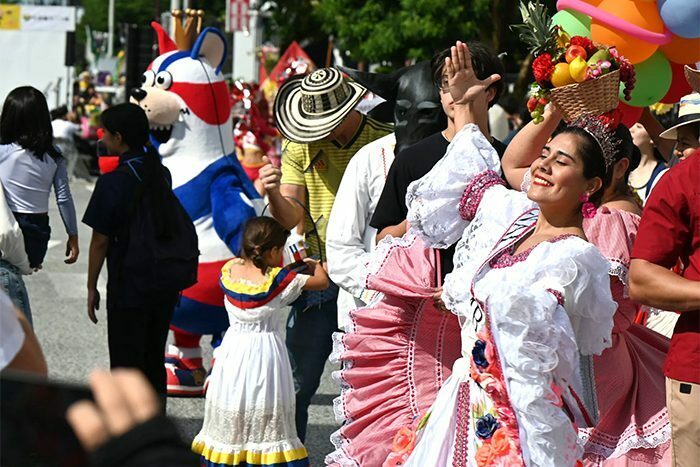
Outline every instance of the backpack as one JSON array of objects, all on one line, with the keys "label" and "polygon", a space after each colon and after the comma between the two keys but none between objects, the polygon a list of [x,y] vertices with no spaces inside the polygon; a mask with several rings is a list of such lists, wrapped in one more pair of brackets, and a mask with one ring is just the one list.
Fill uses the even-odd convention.
[{"label": "backpack", "polygon": [[193,222],[173,192],[169,189],[166,199],[171,206],[174,217],[172,232],[166,237],[158,237],[155,222],[148,201],[144,195],[141,179],[131,166],[122,165],[116,171],[132,173],[139,181],[128,215],[129,223],[126,240],[126,251],[122,258],[119,273],[124,280],[128,280],[136,290],[150,296],[182,291],[196,283],[199,259],[198,238]]}]

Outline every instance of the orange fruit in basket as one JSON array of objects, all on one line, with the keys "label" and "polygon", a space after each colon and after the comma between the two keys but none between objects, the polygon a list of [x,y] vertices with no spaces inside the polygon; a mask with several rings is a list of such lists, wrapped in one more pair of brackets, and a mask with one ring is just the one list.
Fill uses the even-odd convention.
[{"label": "orange fruit in basket", "polygon": [[551,80],[553,87],[559,87],[564,86],[575,83],[575,82],[570,73],[569,68],[569,64],[565,63],[557,63],[552,73]]}]

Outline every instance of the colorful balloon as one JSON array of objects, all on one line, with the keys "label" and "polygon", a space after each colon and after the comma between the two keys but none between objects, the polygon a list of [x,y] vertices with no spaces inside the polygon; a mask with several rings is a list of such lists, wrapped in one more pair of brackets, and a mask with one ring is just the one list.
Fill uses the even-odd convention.
[{"label": "colorful balloon", "polygon": [[627,128],[631,128],[634,124],[638,122],[643,112],[644,107],[634,107],[629,105],[622,101],[620,101],[618,108],[620,112],[621,116],[621,121]]},{"label": "colorful balloon", "polygon": [[[665,96],[670,87],[672,79],[671,65],[665,57],[660,52],[656,52],[650,58],[643,62],[635,65],[636,83],[635,87],[632,92],[630,101],[624,101],[626,104],[637,107],[644,107],[649,106],[657,102]],[[623,88],[624,84],[620,83],[620,100],[624,100]]]},{"label": "colorful balloon", "polygon": [[678,36],[686,38],[700,38],[700,2],[697,0],[658,0],[658,11],[664,23],[669,30]]},{"label": "colorful balloon", "polygon": [[[594,41],[611,46],[616,46],[620,53],[624,56],[633,64],[641,63],[653,55],[658,48],[657,44],[645,41],[631,34],[615,28],[593,17],[591,25],[591,37]],[[648,2],[627,0],[623,1],[617,0],[603,0],[599,5],[599,9],[633,25],[653,33],[663,33],[664,25],[659,15],[654,2]]]},{"label": "colorful balloon", "polygon": [[[664,54],[669,61],[676,63],[694,63],[700,61],[700,38],[696,39],[689,39],[677,36],[673,36],[672,41],[668,44],[660,46],[659,50]],[[700,23],[698,27],[700,30]]]},{"label": "colorful balloon", "polygon": [[569,36],[579,36],[590,37],[591,18],[588,16],[572,10],[561,10],[552,17],[553,24],[560,26]]},{"label": "colorful balloon", "polygon": [[688,83],[684,73],[684,64],[671,63],[672,79],[669,90],[666,94],[660,101],[661,103],[670,104],[679,102],[681,97],[682,97],[693,92],[691,87]]}]

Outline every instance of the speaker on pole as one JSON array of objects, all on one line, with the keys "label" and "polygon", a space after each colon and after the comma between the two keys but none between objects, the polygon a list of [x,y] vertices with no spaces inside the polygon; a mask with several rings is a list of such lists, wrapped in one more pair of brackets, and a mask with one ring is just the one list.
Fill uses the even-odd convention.
[{"label": "speaker on pole", "polygon": [[64,64],[67,68],[75,65],[75,59],[76,55],[75,52],[75,31],[67,31],[66,34],[65,51]]}]

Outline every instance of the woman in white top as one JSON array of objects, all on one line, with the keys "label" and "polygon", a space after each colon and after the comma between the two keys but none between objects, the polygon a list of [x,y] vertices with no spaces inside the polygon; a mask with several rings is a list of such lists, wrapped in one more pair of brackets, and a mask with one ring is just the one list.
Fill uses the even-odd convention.
[{"label": "woman in white top", "polygon": [[[20,226],[24,237],[25,249],[31,267],[36,270],[41,268],[47,249],[51,231],[48,216],[48,203],[51,187],[55,192],[58,206],[68,237],[65,263],[71,264],[76,262],[79,255],[77,223],[75,209],[69,187],[65,160],[54,146],[49,110],[44,95],[34,87],[24,86],[15,89],[6,97],[0,117],[0,179],[3,185],[7,204]],[[4,259],[0,259],[0,286],[5,289],[18,307],[30,318],[30,309],[25,288],[17,267]]]}]

